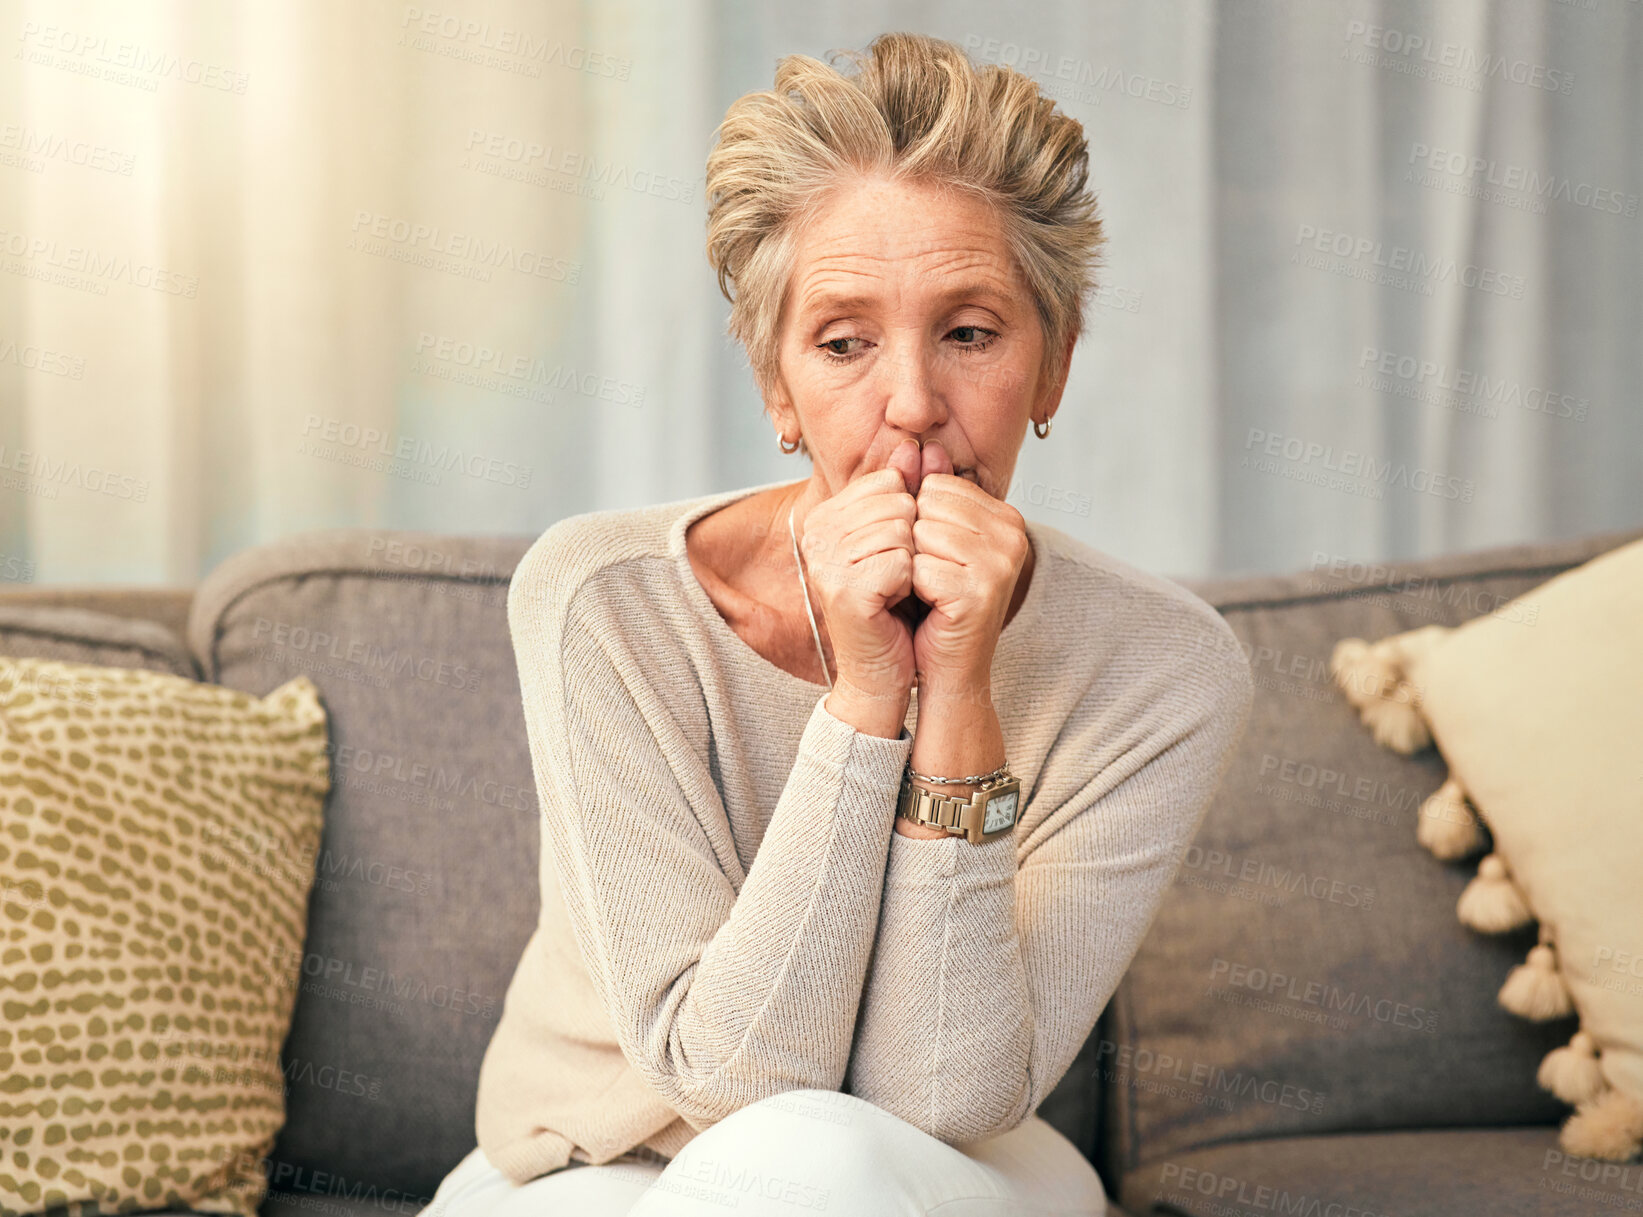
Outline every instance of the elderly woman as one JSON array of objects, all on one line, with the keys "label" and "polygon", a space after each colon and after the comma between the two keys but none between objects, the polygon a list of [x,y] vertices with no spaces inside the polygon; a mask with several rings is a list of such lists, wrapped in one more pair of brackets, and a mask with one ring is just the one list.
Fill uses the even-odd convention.
[{"label": "elderly woman", "polygon": [[1035,1112],[1068,1069],[1136,950],[1246,719],[1252,682],[1227,625],[1179,585],[1118,562],[1004,502],[1028,422],[1042,438],[1060,401],[1100,237],[1081,129],[1012,69],[973,66],[953,43],[887,33],[845,74],[804,55],[781,60],[773,89],[735,102],[708,162],[708,249],[783,449],[808,453],[808,477],[632,510],[585,513],[559,521],[534,543],[515,573],[507,602],[542,813],[541,920],[520,961],[478,1081],[476,1147],[443,1181],[429,1213],[468,1214],[878,1213],[1102,1213],[1107,1201],[1089,1160]]}]

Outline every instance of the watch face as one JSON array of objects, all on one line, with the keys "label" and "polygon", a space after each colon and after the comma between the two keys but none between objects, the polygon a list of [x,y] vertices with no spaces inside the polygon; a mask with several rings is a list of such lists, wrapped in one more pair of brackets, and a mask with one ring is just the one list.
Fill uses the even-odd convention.
[{"label": "watch face", "polygon": [[989,833],[1014,825],[1019,795],[1019,791],[1012,791],[988,801],[982,827],[982,833]]}]

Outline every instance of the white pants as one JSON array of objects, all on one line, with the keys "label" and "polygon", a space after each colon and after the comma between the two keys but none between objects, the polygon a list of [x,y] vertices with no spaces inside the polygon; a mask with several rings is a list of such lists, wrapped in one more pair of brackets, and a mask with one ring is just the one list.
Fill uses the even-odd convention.
[{"label": "white pants", "polygon": [[575,1164],[519,1185],[509,1182],[476,1147],[443,1180],[423,1215],[435,1217],[722,1217],[730,1210],[740,1217],[795,1217],[820,1212],[855,1217],[1103,1217],[1108,1204],[1096,1170],[1072,1143],[1036,1115],[1001,1136],[957,1147],[949,1145],[860,1098],[836,1091],[792,1090],[741,1109],[695,1136],[669,1164],[620,1160],[601,1165]]}]

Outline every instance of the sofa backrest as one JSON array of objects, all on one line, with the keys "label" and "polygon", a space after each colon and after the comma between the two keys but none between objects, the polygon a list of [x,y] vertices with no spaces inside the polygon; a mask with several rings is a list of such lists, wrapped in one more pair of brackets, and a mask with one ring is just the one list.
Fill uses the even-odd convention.
[{"label": "sofa backrest", "polygon": [[[186,626],[195,590],[193,586],[105,585],[87,586],[57,585],[0,579],[0,609],[38,609],[44,617],[54,610],[89,611],[125,621],[150,622],[163,628],[175,649],[186,653]],[[192,659],[188,659],[184,674],[197,676]],[[32,566],[25,569],[32,576]]]},{"label": "sofa backrest", "polygon": [[0,584],[0,655],[150,670],[198,680],[198,670],[180,631],[170,628],[169,620],[185,620],[192,593],[172,588],[146,594],[96,594],[98,589],[64,590]]},{"label": "sofa backrest", "polygon": [[1146,938],[1065,1085],[1080,1093],[1105,1090],[1100,1117],[1082,1126],[1090,1151],[1114,1196],[1125,1173],[1208,1143],[1368,1129],[1555,1123],[1569,1110],[1535,1083],[1539,1061],[1573,1034],[1574,1018],[1536,1025],[1505,1012],[1495,999],[1503,980],[1536,941],[1535,926],[1501,937],[1477,934],[1457,921],[1455,905],[1477,862],[1441,863],[1416,842],[1417,807],[1447,776],[1435,748],[1405,757],[1378,745],[1333,683],[1328,664],[1341,637],[1380,638],[1427,624],[1453,626],[1491,611],[1533,628],[1529,614],[1506,602],[1572,567],[1643,534],[1636,531],[1379,566],[1321,557],[1314,570],[1287,576],[1187,582],[1225,615],[1253,669],[1256,691],[1246,735]]},{"label": "sofa backrest", "polygon": [[288,1081],[287,1117],[268,1164],[273,1186],[299,1186],[320,1171],[346,1189],[375,1185],[426,1202],[445,1173],[474,1145],[474,1100],[480,1061],[501,1013],[508,984],[538,915],[536,798],[506,613],[507,582],[532,537],[459,539],[419,533],[346,529],[307,533],[246,550],[220,564],[200,583],[188,622],[188,641],[206,679],[259,695],[302,673],[318,686],[329,714],[332,788],[326,807],[294,1020],[281,1057]]}]

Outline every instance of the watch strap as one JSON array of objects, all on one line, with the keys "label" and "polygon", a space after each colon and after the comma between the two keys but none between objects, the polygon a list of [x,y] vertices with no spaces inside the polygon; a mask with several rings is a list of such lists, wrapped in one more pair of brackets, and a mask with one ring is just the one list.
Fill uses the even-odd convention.
[{"label": "watch strap", "polygon": [[[905,770],[902,776],[897,805],[897,816],[925,826],[942,828],[951,835],[964,837],[974,843],[984,843],[1012,831],[1019,814],[1019,780],[1009,776],[964,795],[950,795],[918,785]],[[989,801],[1012,794],[1016,797],[1015,808],[1008,822],[989,833],[981,832]]]}]

